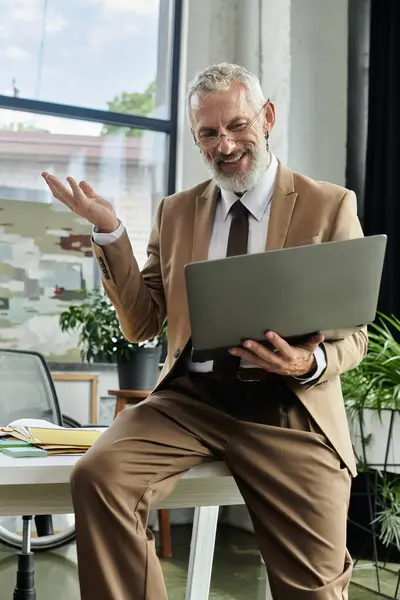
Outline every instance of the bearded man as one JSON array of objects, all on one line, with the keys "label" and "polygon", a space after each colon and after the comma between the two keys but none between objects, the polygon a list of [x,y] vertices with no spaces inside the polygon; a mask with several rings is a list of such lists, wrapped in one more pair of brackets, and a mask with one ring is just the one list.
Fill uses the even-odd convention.
[{"label": "bearded man", "polygon": [[51,174],[42,174],[55,197],[93,224],[93,246],[102,274],[103,285],[116,310],[125,336],[133,342],[145,341],[158,333],[168,318],[168,356],[157,386],[146,401],[122,413],[75,467],[71,480],[75,514],[81,592],[83,600],[166,600],[167,594],[148,523],[149,505],[169,494],[185,471],[204,461],[219,459],[227,463],[246,502],[268,574],[274,600],[336,600],[347,598],[352,562],[346,549],[346,521],[351,479],[356,470],[341,390],[340,374],[357,366],[367,351],[366,329],[334,343],[317,334],[300,346],[291,346],[273,332],[268,333],[269,346],[248,339],[241,348],[231,348],[225,357],[203,363],[195,362],[191,353],[191,336],[183,267],[190,262],[362,236],[354,193],[337,185],[316,181],[291,171],[269,149],[269,138],[275,122],[275,103],[265,99],[257,77],[240,66],[225,63],[208,67],[190,83],[187,98],[188,119],[193,139],[212,175],[210,180],[161,200],[148,245],[148,259],[143,269],[139,270],[125,229],[110,204],[85,183],[68,178],[69,188]]}]

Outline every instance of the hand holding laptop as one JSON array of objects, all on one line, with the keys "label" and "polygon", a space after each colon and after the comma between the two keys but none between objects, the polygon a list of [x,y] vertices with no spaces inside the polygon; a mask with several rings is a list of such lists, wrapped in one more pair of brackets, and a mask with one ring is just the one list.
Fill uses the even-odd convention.
[{"label": "hand holding laptop", "polygon": [[316,366],[316,362],[314,352],[320,343],[324,342],[324,336],[318,333],[312,336],[306,341],[300,345],[296,346],[291,345],[274,332],[269,331],[264,336],[271,346],[268,348],[263,345],[252,340],[246,340],[243,344],[244,347],[238,347],[230,348],[229,352],[235,356],[238,356],[269,372],[276,373],[283,376],[300,377],[311,373]]},{"label": "hand holding laptop", "polygon": [[[386,245],[386,236],[379,235],[360,238],[293,247],[220,259],[195,262],[185,265],[185,272],[192,341],[192,359],[198,361],[214,360],[234,347],[242,347],[245,340],[255,340],[258,344],[251,356],[252,362],[259,359],[267,361],[269,367],[288,372],[305,370],[312,358],[308,345],[314,347],[312,338],[319,332],[328,341],[344,339],[373,321],[376,315],[377,305]],[[272,347],[265,335],[266,330],[279,334],[279,356],[273,359],[270,350],[266,355],[262,346]],[[247,290],[257,290],[250,294]]]}]

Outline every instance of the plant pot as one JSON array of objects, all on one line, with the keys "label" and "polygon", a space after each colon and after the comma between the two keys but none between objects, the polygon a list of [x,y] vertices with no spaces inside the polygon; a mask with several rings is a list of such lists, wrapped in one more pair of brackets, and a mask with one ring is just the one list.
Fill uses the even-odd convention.
[{"label": "plant pot", "polygon": [[384,470],[391,473],[400,473],[400,420],[399,411],[395,411],[388,409],[383,409],[379,415],[378,410],[366,408],[362,410],[361,417],[354,418],[350,424],[351,436],[355,452],[359,460],[364,461],[364,451],[367,465],[373,468]]},{"label": "plant pot", "polygon": [[93,359],[93,364],[116,364],[117,362],[116,358],[113,355],[111,358],[109,354],[97,354]]},{"label": "plant pot", "polygon": [[118,371],[119,385],[120,389],[131,390],[151,390],[156,385],[159,373],[159,366],[161,351],[161,346],[147,348],[145,347],[138,348],[135,352],[131,360],[127,362],[119,362],[117,367]]}]

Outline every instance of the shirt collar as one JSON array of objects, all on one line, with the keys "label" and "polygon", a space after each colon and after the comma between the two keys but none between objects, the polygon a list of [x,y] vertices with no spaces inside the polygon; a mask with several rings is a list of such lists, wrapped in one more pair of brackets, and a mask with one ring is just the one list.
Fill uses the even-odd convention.
[{"label": "shirt collar", "polygon": [[[278,161],[273,154],[271,164],[254,187],[246,193],[240,198],[242,202],[257,221],[261,221],[262,218],[272,198],[278,167]],[[221,197],[223,213],[223,220],[225,221],[233,204],[238,200],[238,196],[233,192],[221,188]]]}]

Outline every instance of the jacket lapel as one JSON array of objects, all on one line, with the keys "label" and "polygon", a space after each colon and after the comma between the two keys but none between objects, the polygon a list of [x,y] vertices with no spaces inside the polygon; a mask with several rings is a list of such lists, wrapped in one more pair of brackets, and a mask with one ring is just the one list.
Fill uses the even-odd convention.
[{"label": "jacket lapel", "polygon": [[192,262],[207,260],[208,255],[208,251],[212,228],[214,220],[216,207],[219,194],[219,189],[215,182],[211,181],[206,189],[201,195],[196,198],[196,202],[193,237]]},{"label": "jacket lapel", "polygon": [[265,250],[276,250],[284,247],[297,196],[294,187],[293,172],[279,161],[278,171],[276,180],[274,193],[271,201],[271,205]]}]

